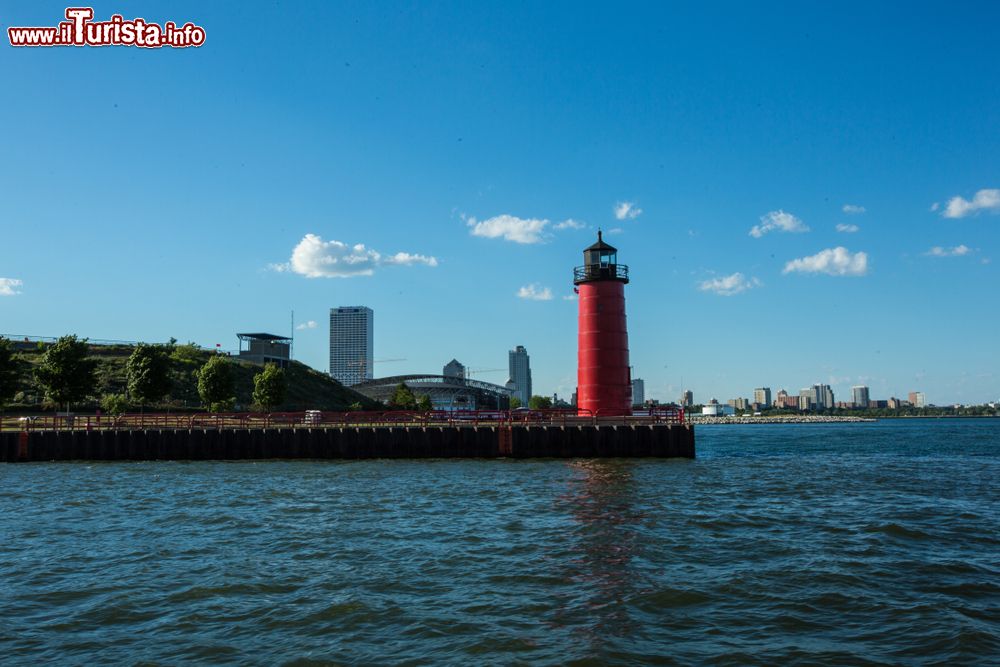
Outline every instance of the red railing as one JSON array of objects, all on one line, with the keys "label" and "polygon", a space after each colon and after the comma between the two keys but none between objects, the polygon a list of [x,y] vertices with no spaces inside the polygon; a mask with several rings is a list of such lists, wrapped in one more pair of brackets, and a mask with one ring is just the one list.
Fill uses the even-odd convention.
[{"label": "red railing", "polygon": [[276,428],[374,426],[469,426],[492,425],[573,425],[596,424],[682,423],[686,420],[682,408],[659,408],[631,415],[593,413],[587,410],[567,409],[532,410],[428,411],[335,412],[317,411],[267,413],[192,413],[188,414],[144,413],[116,415],[44,415],[24,417],[7,416],[0,423],[0,429],[9,431],[64,430],[237,428]]}]

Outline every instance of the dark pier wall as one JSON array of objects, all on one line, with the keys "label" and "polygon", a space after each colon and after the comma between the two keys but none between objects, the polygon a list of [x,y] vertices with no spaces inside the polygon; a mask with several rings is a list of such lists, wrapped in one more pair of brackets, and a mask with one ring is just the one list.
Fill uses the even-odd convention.
[{"label": "dark pier wall", "polygon": [[695,457],[694,425],[654,425],[494,426],[301,428],[291,429],[244,429],[45,431],[0,433],[0,461],[107,460],[201,460],[422,458],[520,458]]}]

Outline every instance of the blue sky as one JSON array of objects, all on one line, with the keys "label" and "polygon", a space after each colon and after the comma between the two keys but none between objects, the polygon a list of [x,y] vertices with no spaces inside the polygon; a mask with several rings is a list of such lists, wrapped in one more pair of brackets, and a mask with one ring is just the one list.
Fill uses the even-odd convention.
[{"label": "blue sky", "polygon": [[[978,402],[1000,398],[997,291],[1000,255],[1000,8],[994,3],[784,5],[513,3],[94,3],[95,16],[197,23],[208,33],[200,49],[75,48],[19,49],[0,44],[3,144],[0,184],[0,333],[158,341],[171,337],[235,349],[237,330],[288,331],[290,310],[311,327],[296,332],[296,358],[325,371],[329,307],[362,304],[376,309],[376,358],[405,358],[377,366],[377,375],[437,371],[453,357],[476,369],[506,368],[508,349],[524,344],[531,356],[536,393],[572,393],[576,370],[576,311],[570,273],[600,226],[633,273],[626,290],[632,360],[651,397],[674,400],[684,385],[701,401],[751,395],[756,385],[795,391],[814,382],[831,383],[840,400],[856,382],[871,385],[873,399],[923,390],[931,403]],[[0,4],[0,26],[57,25],[65,3]],[[483,372],[479,379],[503,382],[504,372]]]}]

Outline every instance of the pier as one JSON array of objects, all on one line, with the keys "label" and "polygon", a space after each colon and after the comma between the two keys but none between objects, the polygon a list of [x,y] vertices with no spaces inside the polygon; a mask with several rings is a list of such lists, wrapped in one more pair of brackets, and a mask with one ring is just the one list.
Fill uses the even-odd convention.
[{"label": "pier", "polygon": [[588,418],[551,414],[519,419],[493,419],[481,414],[444,418],[425,415],[391,413],[369,416],[367,423],[351,423],[345,415],[307,413],[290,415],[143,415],[133,422],[104,419],[97,424],[92,417],[60,423],[55,416],[44,422],[25,422],[25,428],[0,432],[0,462],[60,461],[225,460],[423,458],[528,458],[695,457],[694,426],[660,416]]}]

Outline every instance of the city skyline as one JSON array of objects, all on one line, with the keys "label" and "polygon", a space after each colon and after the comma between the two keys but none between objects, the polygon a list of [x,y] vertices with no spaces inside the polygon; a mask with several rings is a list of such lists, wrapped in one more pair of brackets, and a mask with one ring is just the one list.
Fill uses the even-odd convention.
[{"label": "city skyline", "polygon": [[[999,315],[989,304],[1000,251],[1000,183],[997,179],[1000,47],[991,29],[1000,13],[993,4],[954,10],[857,6],[857,11],[742,6],[595,8],[567,24],[565,7],[435,5],[389,15],[373,6],[260,7],[250,14],[237,3],[138,4],[135,12],[157,22],[182,18],[206,27],[208,39],[199,49],[2,49],[10,100],[0,110],[11,158],[0,167],[6,202],[0,228],[7,253],[0,254],[0,331],[10,334],[157,341],[171,338],[232,347],[236,330],[288,334],[290,310],[296,312],[295,358],[329,371],[324,315],[334,303],[363,303],[379,311],[374,375],[432,371],[454,357],[473,367],[496,367],[515,343],[531,349],[534,394],[571,396],[576,383],[576,314],[571,271],[600,226],[632,273],[626,291],[631,363],[649,398],[675,402],[684,388],[721,401],[760,386],[830,384],[838,397],[865,383],[874,397],[903,397],[918,389],[930,404],[983,403],[1000,397]],[[7,25],[54,25],[66,6],[41,1],[6,8]],[[323,41],[272,41],[306,23],[325,26]],[[94,14],[103,19],[120,8],[98,4]],[[382,370],[378,358],[406,358]],[[123,81],[146,82],[139,95]]]}]

